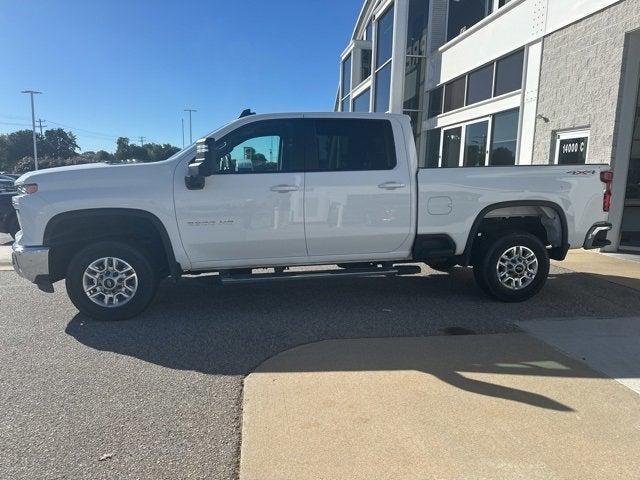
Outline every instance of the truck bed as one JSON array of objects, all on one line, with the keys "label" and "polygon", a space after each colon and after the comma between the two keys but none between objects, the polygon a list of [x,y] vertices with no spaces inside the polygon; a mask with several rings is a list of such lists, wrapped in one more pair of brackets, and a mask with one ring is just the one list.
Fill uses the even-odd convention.
[{"label": "truck bed", "polygon": [[418,173],[418,235],[428,235],[447,234],[455,243],[457,256],[464,252],[468,237],[474,223],[481,214],[500,215],[505,212],[516,217],[529,201],[555,208],[558,213],[565,216],[570,248],[581,248],[585,240],[584,236],[591,226],[608,218],[602,207],[605,186],[600,179],[600,172],[608,170],[611,166],[604,165],[491,167],[436,169],[421,169]]}]

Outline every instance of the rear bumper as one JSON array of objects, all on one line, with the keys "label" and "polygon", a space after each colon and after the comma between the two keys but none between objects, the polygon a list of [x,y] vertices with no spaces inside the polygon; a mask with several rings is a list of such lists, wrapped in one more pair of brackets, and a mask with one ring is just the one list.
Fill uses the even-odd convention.
[{"label": "rear bumper", "polygon": [[611,223],[605,222],[601,222],[592,226],[587,235],[584,243],[583,248],[588,250],[592,249],[596,249],[606,247],[612,243],[607,239],[607,235],[613,227]]},{"label": "rear bumper", "polygon": [[12,262],[15,270],[19,275],[33,283],[40,285],[49,284],[49,248],[45,247],[26,247],[21,245],[16,241],[12,248]]}]

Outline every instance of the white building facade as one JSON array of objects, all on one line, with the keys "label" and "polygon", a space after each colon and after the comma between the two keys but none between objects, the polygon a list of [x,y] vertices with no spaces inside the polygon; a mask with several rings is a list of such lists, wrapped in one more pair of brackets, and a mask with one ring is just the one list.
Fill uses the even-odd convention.
[{"label": "white building facade", "polygon": [[412,118],[421,168],[475,168],[511,165],[554,164],[581,165],[609,163],[614,171],[614,198],[611,210],[613,250],[640,250],[640,0],[365,0],[350,42],[341,57],[340,80],[335,109],[342,111],[407,113]]}]

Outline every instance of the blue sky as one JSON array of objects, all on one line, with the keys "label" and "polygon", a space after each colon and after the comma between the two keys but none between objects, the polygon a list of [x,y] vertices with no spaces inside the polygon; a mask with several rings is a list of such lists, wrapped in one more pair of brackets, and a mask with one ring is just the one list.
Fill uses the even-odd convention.
[{"label": "blue sky", "polygon": [[[0,0],[0,44],[3,48],[0,82],[0,134],[31,126],[29,100],[20,90],[35,89],[45,93],[36,97],[36,116],[46,120],[49,127],[63,126],[75,132],[82,150],[115,149],[116,136],[145,137],[149,141],[182,145],[180,122],[185,107],[198,108],[193,118],[194,138],[227,122],[249,107],[259,112],[332,110],[338,81],[339,56],[347,43],[363,0],[55,0]],[[188,143],[188,122],[185,118]]]}]

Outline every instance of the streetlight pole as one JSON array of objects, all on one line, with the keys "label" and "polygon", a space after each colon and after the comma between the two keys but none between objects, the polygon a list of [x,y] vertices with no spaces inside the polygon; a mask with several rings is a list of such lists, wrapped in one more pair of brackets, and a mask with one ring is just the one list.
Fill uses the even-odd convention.
[{"label": "streetlight pole", "polygon": [[185,146],[185,135],[184,122],[184,118],[181,119],[182,129],[182,147],[184,150]]},{"label": "streetlight pole", "polygon": [[35,120],[34,97],[35,94],[41,94],[42,92],[30,90],[26,90],[21,92],[21,93],[30,95],[31,104],[32,122],[33,143],[34,155],[34,162],[35,170],[38,170],[39,166],[38,164],[37,141]]},{"label": "streetlight pole", "polygon": [[192,127],[192,113],[198,112],[196,111],[198,110],[190,109],[184,109],[184,111],[189,113],[189,120],[190,140],[190,144],[193,144]]}]

